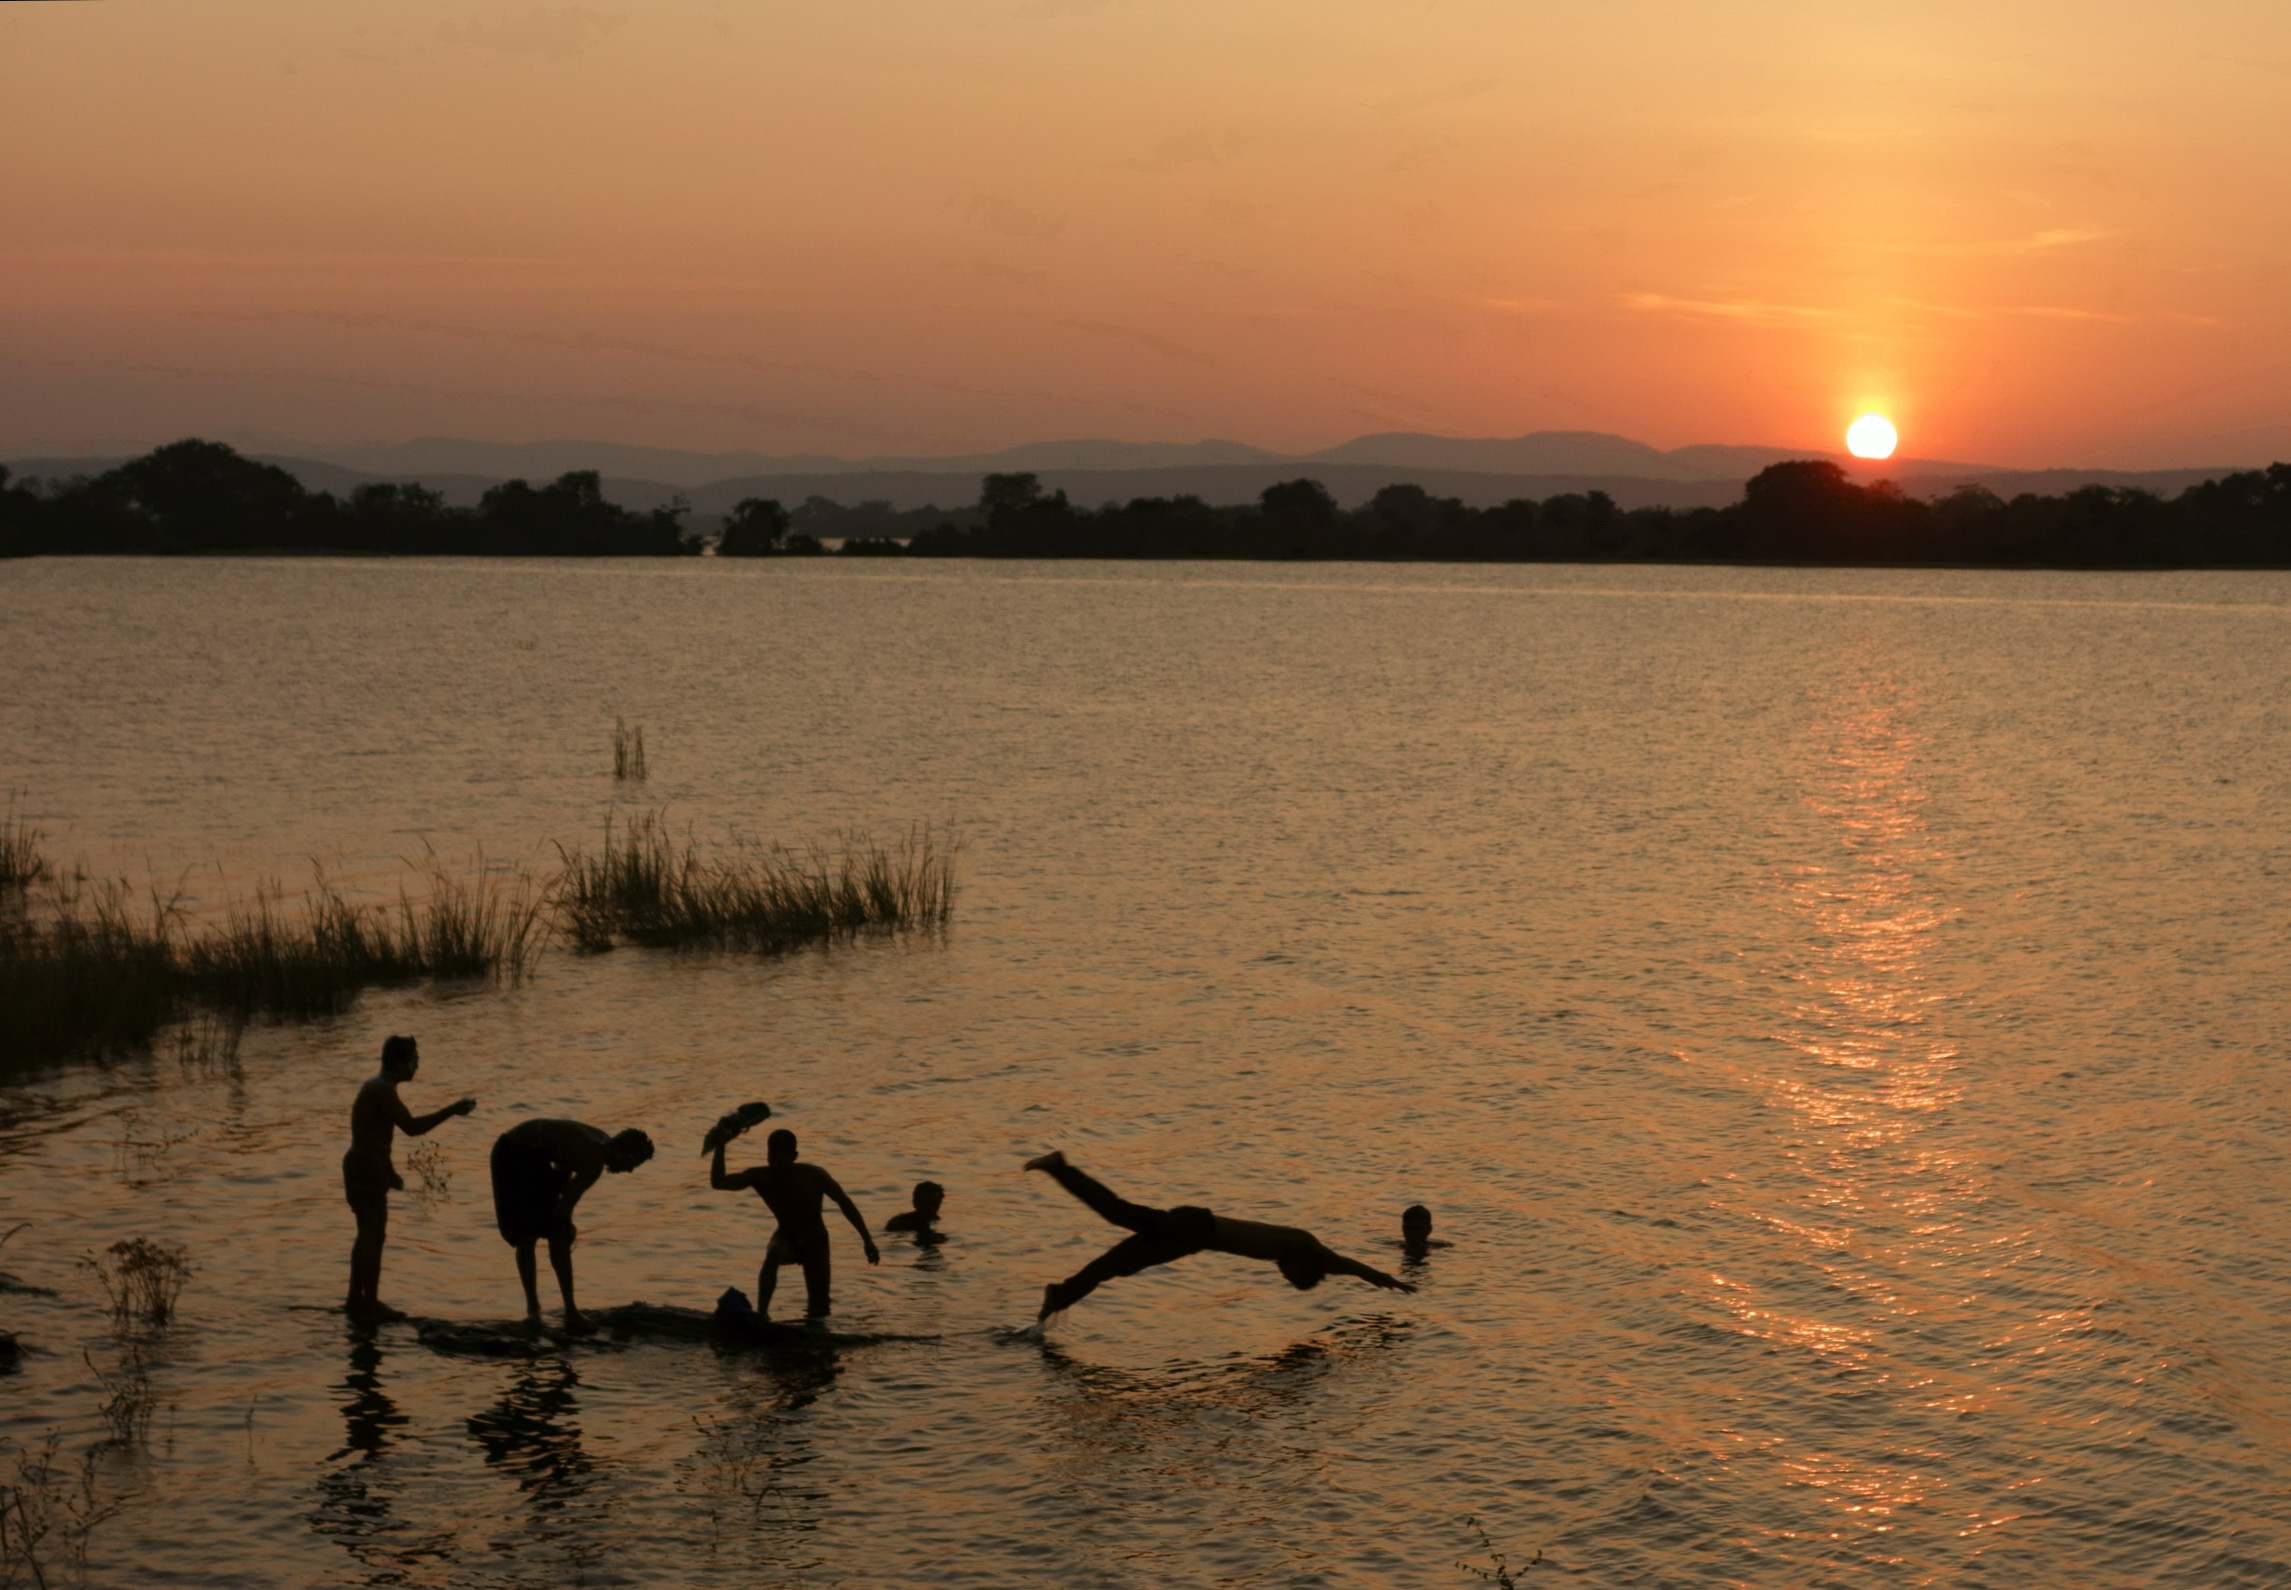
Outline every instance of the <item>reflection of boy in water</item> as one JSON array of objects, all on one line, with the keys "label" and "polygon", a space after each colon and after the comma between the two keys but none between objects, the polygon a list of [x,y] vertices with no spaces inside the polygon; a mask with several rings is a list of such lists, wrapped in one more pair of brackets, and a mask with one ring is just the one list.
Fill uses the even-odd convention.
[{"label": "reflection of boy in water", "polygon": [[382,1048],[380,1071],[362,1085],[351,1110],[352,1142],[342,1161],[344,1191],[357,1223],[345,1312],[357,1318],[381,1318],[395,1315],[378,1299],[378,1285],[388,1218],[388,1192],[404,1188],[390,1157],[396,1131],[419,1137],[451,1117],[473,1112],[476,1100],[467,1097],[425,1116],[413,1117],[398,1096],[398,1086],[414,1077],[419,1065],[418,1047],[411,1036],[390,1036]]},{"label": "reflection of boy in water", "polygon": [[724,1144],[717,1142],[712,1161],[710,1187],[719,1190],[754,1189],[779,1220],[759,1273],[756,1313],[767,1317],[780,1266],[792,1262],[802,1265],[807,1289],[806,1317],[824,1317],[830,1310],[831,1252],[822,1209],[823,1200],[832,1198],[860,1237],[869,1264],[880,1264],[880,1253],[854,1203],[824,1168],[797,1161],[798,1141],[793,1132],[780,1128],[767,1137],[767,1164],[727,1174]]},{"label": "reflection of boy in water", "polygon": [[1413,1285],[1332,1251],[1303,1229],[1223,1217],[1195,1205],[1159,1210],[1122,1200],[1099,1182],[1067,1164],[1061,1150],[1028,1161],[1023,1169],[1044,1171],[1081,1202],[1110,1222],[1135,1232],[1066,1280],[1047,1285],[1038,1318],[1045,1319],[1072,1306],[1106,1281],[1202,1251],[1222,1252],[1273,1263],[1293,1288],[1310,1290],[1331,1274],[1350,1275],[1383,1288],[1413,1293]]},{"label": "reflection of boy in water", "polygon": [[653,1158],[653,1144],[644,1132],[632,1128],[610,1136],[597,1127],[563,1118],[536,1118],[522,1122],[497,1138],[490,1160],[498,1230],[514,1250],[531,1322],[539,1323],[541,1310],[537,1289],[535,1246],[545,1238],[562,1297],[566,1329],[578,1331],[590,1328],[575,1303],[571,1250],[578,1234],[570,1216],[581,1198],[604,1172],[625,1173]]}]

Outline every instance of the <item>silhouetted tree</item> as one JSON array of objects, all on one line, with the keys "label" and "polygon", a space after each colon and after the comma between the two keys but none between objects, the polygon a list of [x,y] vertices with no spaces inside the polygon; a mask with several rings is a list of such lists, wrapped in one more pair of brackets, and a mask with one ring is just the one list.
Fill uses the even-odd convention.
[{"label": "silhouetted tree", "polygon": [[749,497],[738,501],[726,519],[716,553],[725,557],[749,557],[769,555],[777,550],[789,527],[790,517],[777,500]]},{"label": "silhouetted tree", "polygon": [[990,525],[1009,517],[1023,514],[1043,502],[1044,494],[1037,475],[1030,472],[990,473],[982,481],[979,505]]}]

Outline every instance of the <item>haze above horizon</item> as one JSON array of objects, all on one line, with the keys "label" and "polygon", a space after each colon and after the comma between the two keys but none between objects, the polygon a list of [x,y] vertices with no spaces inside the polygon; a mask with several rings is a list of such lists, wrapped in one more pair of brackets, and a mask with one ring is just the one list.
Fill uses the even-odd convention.
[{"label": "haze above horizon", "polygon": [[190,434],[337,451],[375,437],[601,437],[626,447],[848,460],[976,457],[1055,435],[1155,444],[1234,435],[1277,457],[1324,457],[1380,432],[1471,439],[1570,431],[1835,456],[1855,415],[1881,411],[1900,427],[1902,456],[2010,468],[2236,466],[2290,456],[2291,12],[2253,0],[2196,0],[2165,15],[2130,3],[1812,9],[1771,0],[1527,14],[1484,0],[1437,6],[1033,0],[925,7],[866,0],[742,11],[675,1],[627,15],[574,5],[417,1],[377,14],[228,0],[195,11],[110,0],[98,5],[0,7],[0,161],[20,224],[0,250],[0,455],[101,451]]}]

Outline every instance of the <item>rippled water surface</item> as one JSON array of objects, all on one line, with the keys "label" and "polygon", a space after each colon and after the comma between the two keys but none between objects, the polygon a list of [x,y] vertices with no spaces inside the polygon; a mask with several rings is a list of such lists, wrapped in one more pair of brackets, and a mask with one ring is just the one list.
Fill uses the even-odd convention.
[{"label": "rippled water surface", "polygon": [[[1471,1586],[1503,1564],[1595,1584],[2231,1585],[2291,1582],[2291,1039],[2291,580],[2283,576],[961,564],[907,567],[84,560],[0,565],[0,769],[65,855],[212,905],[271,877],[387,887],[425,845],[545,868],[619,804],[655,804],[707,842],[951,824],[965,841],[952,931],[786,957],[548,954],[524,987],[372,993],[335,1024],[252,1029],[232,1070],[130,1062],[0,1088],[0,1269],[55,1296],[0,1292],[0,1319],[34,1349],[0,1388],[0,1435],[85,1451],[134,1349],[156,1400],[142,1440],[98,1453],[96,1478],[135,1500],[91,1535],[89,1578],[104,1584]],[[944,1247],[888,1241],[873,1272],[837,1226],[838,1331],[924,1338],[746,1355],[663,1342],[448,1357],[397,1324],[360,1337],[335,1314],[352,1227],[337,1180],[349,1097],[389,1031],[420,1035],[416,1110],[474,1092],[479,1114],[440,1128],[439,1182],[397,1198],[383,1295],[430,1317],[506,1320],[520,1299],[485,1189],[490,1136],[537,1112],[650,1129],[662,1156],[588,1195],[578,1253],[585,1301],[704,1305],[754,1276],[768,1221],[753,1199],[709,1192],[697,1138],[719,1109],[765,1096],[879,1225],[923,1175],[950,1187]],[[1336,1247],[1393,1266],[1398,1209],[1426,1201],[1445,1239],[1405,1298],[1341,1280],[1300,1295],[1266,1267],[1208,1254],[1106,1288],[1037,1344],[1014,1338],[1040,1292],[1118,1235],[1018,1163],[1055,1144],[1131,1197],[1306,1224]],[[196,1267],[174,1328],[120,1342],[81,1254],[134,1234],[186,1245]],[[609,778],[613,717],[643,724],[654,776],[634,794]]]}]

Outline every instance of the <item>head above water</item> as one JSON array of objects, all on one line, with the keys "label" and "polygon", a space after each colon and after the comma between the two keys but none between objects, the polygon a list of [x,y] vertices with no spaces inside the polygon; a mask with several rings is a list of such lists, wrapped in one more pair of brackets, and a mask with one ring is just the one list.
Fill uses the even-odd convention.
[{"label": "head above water", "polygon": [[1432,1229],[1432,1217],[1428,1207],[1415,1203],[1404,1210],[1401,1219],[1403,1239],[1412,1243],[1420,1243],[1429,1239]]},{"label": "head above water", "polygon": [[606,1144],[604,1154],[606,1170],[616,1173],[626,1173],[649,1161],[654,1155],[654,1146],[647,1133],[631,1127],[615,1135]]},{"label": "head above water", "polygon": [[417,1043],[414,1037],[406,1035],[392,1035],[385,1040],[381,1053],[381,1062],[384,1068],[397,1073],[402,1077],[411,1077],[418,1068],[419,1060]]},{"label": "head above water", "polygon": [[915,1210],[934,1215],[944,1203],[945,1191],[942,1185],[932,1180],[923,1180],[915,1185],[912,1195],[912,1203]]},{"label": "head above water", "polygon": [[796,1134],[784,1127],[773,1131],[766,1140],[767,1162],[776,1165],[792,1164],[798,1157],[798,1143]]}]

